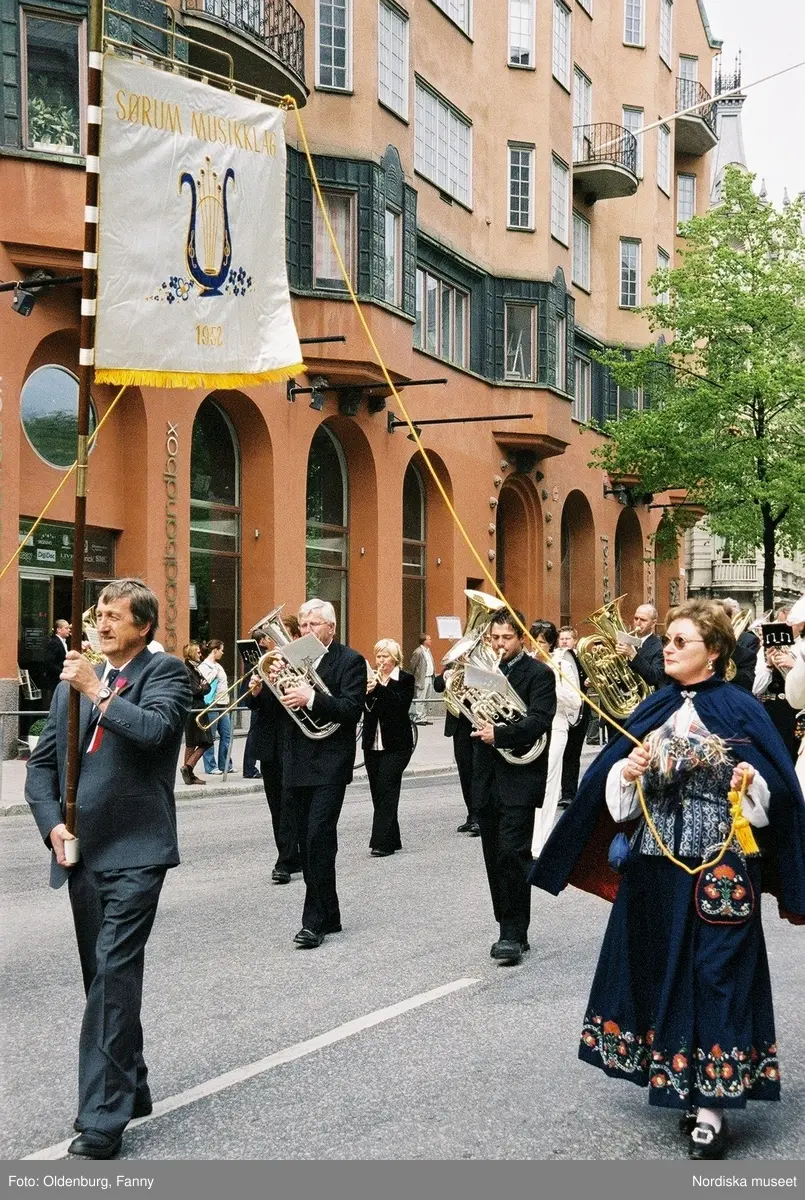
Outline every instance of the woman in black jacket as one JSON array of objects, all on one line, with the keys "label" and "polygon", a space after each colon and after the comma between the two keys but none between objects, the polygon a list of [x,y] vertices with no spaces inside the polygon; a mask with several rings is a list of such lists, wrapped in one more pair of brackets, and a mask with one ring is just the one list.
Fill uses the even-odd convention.
[{"label": "woman in black jacket", "polygon": [[398,812],[402,775],[410,760],[414,747],[409,711],[414,698],[415,684],[413,675],[401,669],[402,652],[398,642],[383,638],[374,647],[376,670],[368,679],[362,738],[362,744],[374,811],[373,825],[370,839],[371,855],[377,857],[389,856],[401,848]]},{"label": "woman in black jacket", "polygon": [[192,641],[183,648],[183,655],[192,691],[192,707],[187,719],[185,729],[185,752],[184,763],[180,770],[183,781],[188,785],[196,784],[203,785],[207,782],[194,774],[194,767],[207,749],[214,744],[214,734],[212,730],[201,730],[196,722],[197,715],[204,706],[204,697],[209,689],[209,684],[197,667],[202,658],[200,646]]}]

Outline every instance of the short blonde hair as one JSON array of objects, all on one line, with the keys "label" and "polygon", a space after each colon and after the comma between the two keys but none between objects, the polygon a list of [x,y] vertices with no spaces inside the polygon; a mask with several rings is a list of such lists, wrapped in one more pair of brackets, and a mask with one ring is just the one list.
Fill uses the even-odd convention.
[{"label": "short blonde hair", "polygon": [[402,650],[398,642],[389,638],[385,638],[379,640],[374,647],[374,654],[376,655],[381,652],[387,653],[391,655],[398,666],[402,664],[403,659]]}]

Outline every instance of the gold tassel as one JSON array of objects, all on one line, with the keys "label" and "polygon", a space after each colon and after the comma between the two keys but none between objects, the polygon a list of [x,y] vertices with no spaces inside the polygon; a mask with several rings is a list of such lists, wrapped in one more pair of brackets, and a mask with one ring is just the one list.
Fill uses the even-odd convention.
[{"label": "gold tassel", "polygon": [[730,791],[728,797],[733,825],[734,835],[745,854],[750,855],[759,853],[759,848],[756,842],[751,825],[742,812],[742,803],[744,794],[746,790],[746,775],[741,791]]}]

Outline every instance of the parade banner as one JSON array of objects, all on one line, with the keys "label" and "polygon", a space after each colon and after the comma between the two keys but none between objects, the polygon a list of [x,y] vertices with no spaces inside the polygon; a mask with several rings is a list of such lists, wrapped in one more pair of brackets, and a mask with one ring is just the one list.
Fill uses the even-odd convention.
[{"label": "parade banner", "polygon": [[285,259],[285,111],[140,63],[107,54],[104,61],[100,169],[98,289],[94,378],[99,382],[163,387],[226,388],[287,379],[304,368],[291,310]]}]

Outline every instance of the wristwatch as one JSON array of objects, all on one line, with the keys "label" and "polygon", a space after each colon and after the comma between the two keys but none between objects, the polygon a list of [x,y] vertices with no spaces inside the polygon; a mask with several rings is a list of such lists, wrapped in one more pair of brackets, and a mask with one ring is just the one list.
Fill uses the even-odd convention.
[{"label": "wristwatch", "polygon": [[113,690],[106,685],[102,685],[99,690],[93,702],[94,705],[97,706],[109,699],[113,694]]}]

